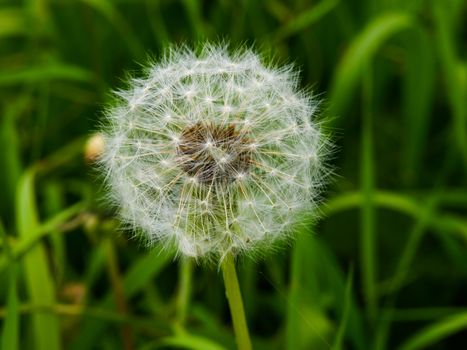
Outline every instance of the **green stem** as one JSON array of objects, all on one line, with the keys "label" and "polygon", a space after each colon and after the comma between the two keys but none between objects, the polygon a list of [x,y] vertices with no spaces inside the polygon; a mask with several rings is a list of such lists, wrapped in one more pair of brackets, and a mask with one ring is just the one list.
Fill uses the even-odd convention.
[{"label": "green stem", "polygon": [[[104,249],[106,250],[107,260],[107,266],[109,275],[113,290],[117,308],[118,312],[123,316],[128,315],[128,305],[125,296],[122,279],[120,274],[118,261],[116,251],[115,253],[115,248],[111,239],[106,237],[103,241]],[[120,330],[123,343],[123,348],[126,350],[133,350],[134,348],[133,335],[131,329],[128,325],[122,325]]]},{"label": "green stem", "polygon": [[230,309],[237,345],[239,350],[251,350],[252,348],[242,301],[241,293],[239,285],[233,256],[230,254],[226,256],[221,265],[227,297]]},{"label": "green stem", "polygon": [[188,258],[184,258],[180,260],[179,267],[179,284],[176,305],[177,314],[176,315],[176,321],[177,325],[183,328],[185,324],[187,313],[191,292],[191,279],[193,267],[192,259]]},{"label": "green stem", "polygon": [[374,202],[375,183],[374,164],[374,157],[373,150],[374,146],[373,137],[373,122],[372,118],[373,112],[373,83],[371,66],[368,62],[368,69],[363,81],[363,101],[361,156],[361,185],[363,198],[361,216],[361,229],[360,244],[361,264],[363,288],[367,311],[370,320],[375,320],[377,312],[377,302],[376,291],[377,271],[376,250],[377,244]]}]

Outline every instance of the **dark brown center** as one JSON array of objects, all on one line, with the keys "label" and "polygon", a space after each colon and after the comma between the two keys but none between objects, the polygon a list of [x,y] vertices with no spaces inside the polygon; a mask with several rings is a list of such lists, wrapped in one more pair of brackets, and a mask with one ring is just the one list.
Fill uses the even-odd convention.
[{"label": "dark brown center", "polygon": [[179,156],[179,165],[186,173],[195,178],[200,182],[205,184],[214,183],[229,183],[240,177],[244,176],[250,167],[251,159],[251,150],[250,141],[245,132],[239,132],[233,124],[219,125],[215,125],[211,123],[205,123],[199,122],[182,130],[178,146],[177,152]]}]

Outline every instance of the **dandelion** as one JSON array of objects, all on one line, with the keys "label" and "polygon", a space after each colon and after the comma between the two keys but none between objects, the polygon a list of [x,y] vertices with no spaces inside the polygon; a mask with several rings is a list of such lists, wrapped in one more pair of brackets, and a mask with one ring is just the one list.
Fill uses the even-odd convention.
[{"label": "dandelion", "polygon": [[144,78],[131,80],[128,90],[117,91],[118,102],[107,111],[108,126],[104,132],[106,150],[101,160],[112,199],[119,205],[123,221],[142,231],[150,244],[158,243],[166,247],[175,246],[178,253],[183,256],[212,259],[222,262],[241,254],[262,254],[288,238],[303,212],[313,210],[316,205],[326,172],[322,159],[328,146],[315,119],[317,103],[309,94],[299,89],[297,76],[290,67],[278,68],[264,65],[255,53],[245,50],[232,54],[224,47],[207,44],[199,51],[183,48],[170,50],[160,63],[150,66]]},{"label": "dandelion", "polygon": [[265,67],[254,53],[246,51],[230,56],[225,48],[208,45],[198,54],[185,48],[171,51],[160,64],[148,68],[146,79],[133,79],[128,90],[116,92],[121,100],[106,113],[110,124],[105,133],[107,150],[102,159],[113,200],[120,206],[124,221],[143,230],[151,244],[156,242],[168,246],[175,245],[179,253],[192,257],[223,258],[228,252],[233,254],[261,252],[288,237],[301,211],[314,209],[323,181],[323,151],[327,148],[318,126],[313,119],[317,106],[316,101],[297,89],[297,77],[289,67],[280,69]]}]

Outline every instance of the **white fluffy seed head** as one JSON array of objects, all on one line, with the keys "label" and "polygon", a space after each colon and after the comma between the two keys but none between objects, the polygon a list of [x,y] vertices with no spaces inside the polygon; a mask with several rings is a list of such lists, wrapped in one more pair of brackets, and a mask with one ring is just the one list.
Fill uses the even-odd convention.
[{"label": "white fluffy seed head", "polygon": [[310,95],[298,89],[297,77],[289,67],[279,68],[264,66],[257,55],[247,49],[230,55],[226,47],[207,44],[199,51],[183,48],[169,50],[161,62],[148,68],[146,78],[131,80],[128,90],[119,91],[116,105],[107,111],[108,124],[105,128],[106,150],[101,160],[111,198],[120,208],[122,218],[133,227],[142,229],[151,244],[156,242],[169,246],[176,246],[178,253],[193,257],[221,258],[228,253],[236,254],[257,252],[262,253],[289,236],[294,225],[304,217],[299,214],[313,209],[316,205],[326,172],[323,162],[328,146],[315,119],[317,103]]}]

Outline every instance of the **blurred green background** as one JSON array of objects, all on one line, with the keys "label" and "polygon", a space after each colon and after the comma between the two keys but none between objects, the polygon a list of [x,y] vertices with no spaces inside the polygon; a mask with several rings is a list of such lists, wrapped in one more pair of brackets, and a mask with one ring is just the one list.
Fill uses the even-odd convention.
[{"label": "blurred green background", "polygon": [[277,63],[294,62],[301,73],[303,87],[309,87],[324,100],[322,107],[337,146],[332,162],[338,175],[328,188],[320,222],[306,232],[298,232],[296,243],[261,262],[239,260],[239,275],[255,349],[376,349],[467,349],[467,60],[467,4],[461,0],[264,0],[260,1],[134,0],[1,0],[0,11],[0,348],[7,350],[170,349],[233,349],[235,345],[221,276],[215,267],[179,265],[170,253],[146,250],[120,230],[112,212],[99,202],[101,184],[91,165],[83,159],[84,141],[96,130],[111,89],[121,87],[127,73],[139,75],[148,57],[159,57],[168,43],[195,43],[205,39],[230,41],[233,48],[244,43],[272,56]]}]

